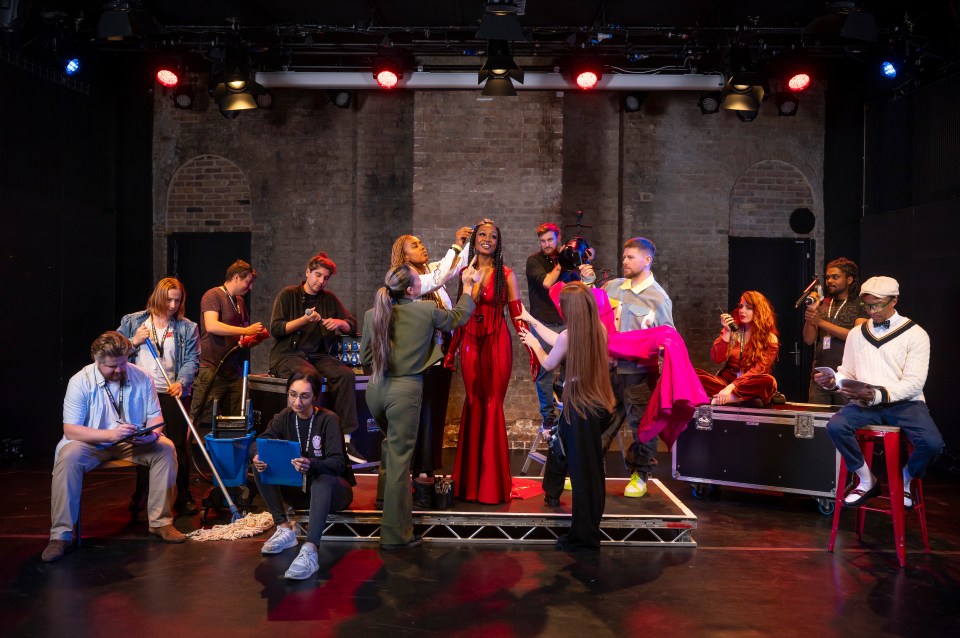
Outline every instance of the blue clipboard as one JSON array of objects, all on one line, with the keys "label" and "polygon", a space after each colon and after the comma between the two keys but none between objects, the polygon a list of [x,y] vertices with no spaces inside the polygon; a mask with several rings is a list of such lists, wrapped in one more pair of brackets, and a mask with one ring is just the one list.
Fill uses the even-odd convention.
[{"label": "blue clipboard", "polygon": [[290,461],[301,456],[299,442],[293,441],[257,438],[257,454],[262,462],[267,464],[267,469],[261,473],[260,477],[263,483],[268,484],[302,487],[304,475],[297,471]]}]

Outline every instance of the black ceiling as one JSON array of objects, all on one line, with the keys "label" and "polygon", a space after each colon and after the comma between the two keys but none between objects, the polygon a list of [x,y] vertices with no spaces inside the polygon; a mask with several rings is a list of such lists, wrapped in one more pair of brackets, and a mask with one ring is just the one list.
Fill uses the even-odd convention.
[{"label": "black ceiling", "polygon": [[[21,17],[15,22],[0,9],[0,25],[6,24],[5,45],[39,57],[43,50],[67,44],[123,53],[177,52],[202,62],[228,42],[241,42],[259,69],[311,70],[361,67],[386,44],[416,63],[442,63],[447,59],[482,54],[487,42],[474,37],[485,10],[485,0],[154,0],[114,3],[97,0],[11,0]],[[864,0],[860,2],[826,2],[822,0],[529,0],[519,3],[525,39],[513,43],[514,54],[541,60],[547,66],[563,56],[592,54],[611,66],[651,69],[722,71],[731,45],[742,42],[762,57],[773,58],[786,52],[801,51],[811,57],[863,59],[882,49],[925,60],[941,74],[954,71],[958,48],[957,0]],[[97,21],[105,4],[138,5],[159,23],[160,31],[131,41],[109,42],[96,38]],[[876,19],[877,42],[838,37],[839,23],[828,18],[849,10],[869,13]]]}]

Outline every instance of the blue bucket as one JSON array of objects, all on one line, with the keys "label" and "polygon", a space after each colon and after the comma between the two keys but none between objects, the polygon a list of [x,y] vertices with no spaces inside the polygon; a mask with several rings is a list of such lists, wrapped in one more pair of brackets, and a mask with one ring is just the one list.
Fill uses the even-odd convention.
[{"label": "blue bucket", "polygon": [[254,439],[253,434],[242,437],[230,439],[218,439],[209,434],[204,437],[206,442],[206,447],[225,487],[237,487],[245,485],[249,458],[249,449]]}]

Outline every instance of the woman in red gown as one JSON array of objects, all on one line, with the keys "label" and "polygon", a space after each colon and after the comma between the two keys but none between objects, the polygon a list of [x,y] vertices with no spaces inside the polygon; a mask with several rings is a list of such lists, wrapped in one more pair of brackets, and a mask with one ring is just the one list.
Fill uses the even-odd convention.
[{"label": "woman in red gown", "polygon": [[711,348],[710,357],[716,363],[724,365],[714,376],[702,370],[696,370],[707,394],[714,405],[737,404],[742,403],[764,405],[768,404],[777,390],[776,380],[771,374],[779,349],[775,316],[772,306],[765,296],[756,291],[746,291],[742,295],[734,316],[725,313],[720,316],[722,331]]},{"label": "woman in red gown", "polygon": [[[512,318],[520,316],[521,308],[516,278],[512,270],[503,265],[500,231],[491,220],[485,219],[474,228],[470,243],[467,264],[476,259],[476,268],[483,273],[483,280],[474,289],[476,308],[473,316],[455,338],[453,353],[459,339],[462,372],[465,386],[465,398],[461,416],[461,424],[453,476],[455,496],[463,500],[492,504],[508,502],[511,497],[511,475],[503,405],[512,369],[512,344],[503,310],[509,306]],[[526,325],[514,318],[515,324]]]}]

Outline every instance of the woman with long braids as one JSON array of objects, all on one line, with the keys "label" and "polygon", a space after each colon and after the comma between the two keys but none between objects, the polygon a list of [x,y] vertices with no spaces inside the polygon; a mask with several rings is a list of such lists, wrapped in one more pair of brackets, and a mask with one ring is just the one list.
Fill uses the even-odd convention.
[{"label": "woman with long braids", "polygon": [[[442,443],[452,372],[439,361],[423,372],[423,394],[417,438],[412,464],[413,474],[421,479],[416,482],[415,503],[422,508],[431,506],[424,493],[433,489],[432,478],[434,471],[442,468]],[[457,231],[455,240],[440,262],[430,262],[426,247],[419,238],[412,235],[403,235],[396,239],[392,247],[391,266],[407,265],[412,267],[421,278],[421,300],[433,302],[437,308],[452,309],[453,304],[443,286],[456,275],[462,265],[462,250],[472,231],[468,226]],[[448,351],[452,335],[450,331],[436,331],[444,355]]]},{"label": "woman with long braids", "polygon": [[[465,397],[461,415],[461,424],[453,476],[455,496],[464,500],[492,504],[510,502],[512,487],[503,403],[512,370],[512,344],[503,310],[508,306],[517,331],[527,328],[518,318],[522,310],[516,278],[512,270],[503,265],[501,232],[490,219],[485,219],[475,227],[469,246],[468,263],[475,263],[482,276],[479,286],[474,287],[473,294],[477,307],[472,320],[459,332],[447,357],[454,355],[459,340]],[[460,296],[470,293],[460,290]]]},{"label": "woman with long braids", "polygon": [[734,316],[724,312],[720,317],[722,331],[713,344],[710,355],[713,362],[724,365],[715,376],[698,368],[697,373],[707,394],[715,405],[751,403],[762,406],[768,404],[777,390],[777,383],[771,373],[779,351],[775,313],[768,299],[758,291],[745,291],[741,297]]},{"label": "woman with long braids", "polygon": [[566,453],[563,459],[551,454],[543,481],[547,504],[558,505],[556,496],[563,488],[564,477],[568,469],[573,487],[571,525],[569,533],[558,538],[558,545],[565,550],[584,548],[599,549],[601,539],[600,524],[605,504],[605,484],[601,436],[615,405],[608,367],[608,345],[607,332],[600,318],[595,294],[605,295],[602,290],[592,291],[579,281],[564,285],[559,296],[559,306],[566,328],[557,335],[538,322],[531,323],[545,340],[554,344],[549,356],[531,331],[521,331],[521,340],[531,348],[546,369],[553,370],[565,362],[565,379],[562,396],[563,409],[559,422],[559,435]]},{"label": "woman with long braids", "polygon": [[372,375],[366,391],[366,400],[373,416],[386,434],[381,457],[383,496],[383,511],[380,536],[380,549],[398,549],[418,546],[422,540],[413,534],[410,467],[419,421],[424,372],[442,358],[442,351],[435,338],[436,330],[449,331],[467,322],[475,308],[471,292],[480,274],[469,265],[462,273],[462,285],[467,292],[452,310],[438,308],[434,302],[420,300],[421,292],[420,278],[411,266],[400,265],[392,268],[384,278],[385,285],[378,290],[373,308],[365,312],[361,344],[361,358],[363,365],[372,367]]}]

